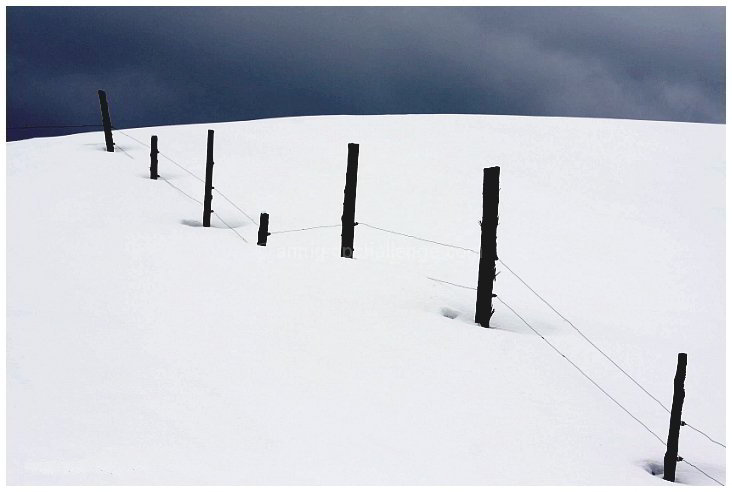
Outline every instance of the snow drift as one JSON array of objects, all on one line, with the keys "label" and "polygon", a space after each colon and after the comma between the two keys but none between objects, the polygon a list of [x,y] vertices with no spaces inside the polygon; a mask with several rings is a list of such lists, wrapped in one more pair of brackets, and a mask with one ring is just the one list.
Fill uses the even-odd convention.
[{"label": "snow drift", "polygon": [[[500,302],[489,330],[473,324],[476,292],[429,278],[475,287],[478,259],[476,254],[385,232],[375,227],[478,250],[482,167],[501,165],[499,257],[664,404],[670,407],[677,351],[690,354],[683,419],[725,443],[725,167],[724,126],[640,121],[448,115],[311,117],[125,130],[114,134],[118,152],[106,154],[101,132],[7,143],[7,477],[10,484],[658,484],[665,447],[579,373]],[[499,263],[496,293],[643,423],[665,440],[669,416]],[[354,261],[339,258],[339,233],[339,224],[348,142],[360,143],[356,220],[356,229]],[[679,454],[724,483],[725,449],[683,427]],[[203,185],[172,161],[203,177],[207,128],[215,129],[214,186],[239,207],[215,195],[213,228],[200,227]],[[266,248],[255,246],[257,227],[242,211],[256,221],[261,211],[269,212],[272,235]],[[150,135],[159,136],[160,176],[169,182],[148,180]],[[682,461],[677,472],[679,483],[715,483]]]}]

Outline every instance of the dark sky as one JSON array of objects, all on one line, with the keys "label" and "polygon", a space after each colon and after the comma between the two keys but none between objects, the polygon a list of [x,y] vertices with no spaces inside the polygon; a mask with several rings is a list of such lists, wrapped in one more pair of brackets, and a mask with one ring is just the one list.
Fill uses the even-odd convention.
[{"label": "dark sky", "polygon": [[[97,124],[100,120],[96,89],[107,90],[114,126],[127,127],[240,120],[297,115],[419,113],[465,113],[599,117],[725,123],[725,13],[723,7],[675,8],[609,7],[540,8],[534,7],[421,8],[413,7],[152,8],[136,7],[91,8],[7,7],[7,126]],[[62,130],[8,130],[8,140],[48,134],[63,134]]]}]

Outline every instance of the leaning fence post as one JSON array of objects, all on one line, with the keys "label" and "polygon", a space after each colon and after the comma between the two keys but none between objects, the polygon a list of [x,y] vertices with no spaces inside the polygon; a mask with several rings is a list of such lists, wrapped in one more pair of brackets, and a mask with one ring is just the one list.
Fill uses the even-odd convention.
[{"label": "leaning fence post", "polygon": [[258,233],[258,238],[257,245],[263,246],[267,246],[267,237],[269,236],[268,227],[269,217],[268,213],[260,213],[260,221]]},{"label": "leaning fence post", "polygon": [[496,276],[497,244],[497,237],[500,167],[492,167],[484,168],[483,191],[483,214],[481,224],[481,243],[478,278],[476,308],[475,322],[484,327],[489,327],[491,317],[494,311],[492,305],[493,295],[493,284]]},{"label": "leaning fence post", "polygon": [[359,144],[353,143],[348,143],[348,151],[346,181],[344,192],[344,196],[342,220],[342,228],[341,257],[348,258],[353,258],[354,229],[355,223],[355,208],[358,166]]},{"label": "leaning fence post", "polygon": [[157,146],[158,138],[157,136],[151,136],[151,151],[150,155],[151,159],[150,172],[150,179],[157,180],[158,176],[158,150]]},{"label": "leaning fence post", "polygon": [[203,224],[204,227],[210,227],[211,214],[213,211],[211,207],[212,203],[212,191],[214,188],[212,184],[213,168],[214,163],[213,158],[213,154],[214,130],[208,130],[207,149],[206,172],[204,201]]},{"label": "leaning fence post", "polygon": [[680,427],[683,424],[681,419],[683,402],[685,396],[684,383],[686,373],[687,357],[687,353],[679,353],[678,355],[676,372],[674,380],[674,389],[666,451],[664,458],[664,474],[663,478],[668,481],[675,482],[675,473],[677,461],[682,461],[678,454],[678,447]]},{"label": "leaning fence post", "polygon": [[106,148],[107,152],[114,152],[114,144],[112,135],[111,124],[108,105],[105,91],[102,90],[98,90],[98,94],[100,102],[101,112],[105,138]]}]

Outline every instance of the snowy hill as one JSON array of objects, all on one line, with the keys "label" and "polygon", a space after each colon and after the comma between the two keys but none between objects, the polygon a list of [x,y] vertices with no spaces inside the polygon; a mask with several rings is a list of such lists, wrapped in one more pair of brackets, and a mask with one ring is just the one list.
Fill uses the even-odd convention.
[{"label": "snowy hill", "polygon": [[[7,143],[7,477],[13,484],[667,484],[657,475],[666,448],[650,432],[667,439],[669,415],[499,263],[497,295],[649,429],[643,428],[498,301],[491,330],[473,324],[476,291],[432,280],[476,287],[478,255],[385,232],[378,228],[478,250],[483,167],[502,166],[498,252],[501,260],[666,406],[670,407],[677,352],[689,353],[683,419],[725,444],[725,159],[724,126],[642,121],[444,115],[311,117],[126,130],[113,134],[119,151],[106,154],[101,132]],[[339,259],[339,226],[271,235],[266,248],[256,246],[257,226],[221,196],[215,194],[213,228],[200,228],[203,185],[167,158],[203,177],[207,128],[215,129],[214,186],[254,220],[267,211],[272,232],[340,224],[348,142],[360,143],[354,260]],[[719,481],[725,482],[725,449],[684,426],[679,454]],[[148,180],[150,135],[159,136],[161,181]],[[715,483],[683,461],[677,468],[678,482],[701,485]]]}]

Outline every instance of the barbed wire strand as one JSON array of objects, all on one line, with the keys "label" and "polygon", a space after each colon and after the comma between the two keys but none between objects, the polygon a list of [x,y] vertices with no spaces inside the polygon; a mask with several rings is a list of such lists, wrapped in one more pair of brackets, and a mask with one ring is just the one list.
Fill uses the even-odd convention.
[{"label": "barbed wire strand", "polygon": [[205,180],[201,178],[188,169],[177,162],[173,159],[166,155],[165,153],[158,151],[158,154],[173,164],[181,169],[200,182],[204,184],[205,184]]},{"label": "barbed wire strand", "polygon": [[620,408],[644,428],[666,447],[666,442],[660,437],[643,422],[618,401],[596,382],[576,364],[563,353],[537,330],[523,317],[500,297],[498,296],[495,298],[504,305],[538,336],[552,348],[557,353],[561,356],[588,380]]},{"label": "barbed wire strand", "polygon": [[684,458],[680,461],[684,462],[690,466],[694,468],[707,477],[716,483],[722,486],[726,485],[713,477],[697,466],[691,463]]},{"label": "barbed wire strand", "polygon": [[254,219],[246,212],[242,209],[225,195],[221,192],[215,188],[214,188],[213,192],[215,192],[222,198],[230,204],[246,217],[253,223],[258,226],[259,226],[259,222],[258,222]]},{"label": "barbed wire strand", "polygon": [[242,240],[246,243],[250,242],[242,236],[236,229],[223,220],[219,214],[212,210],[212,214],[216,216],[223,224],[233,232]]},{"label": "barbed wire strand", "polygon": [[430,277],[426,277],[429,279],[438,282],[450,285],[461,288],[473,290],[477,290],[477,288],[473,287],[466,286],[454,283],[447,281],[434,278]]},{"label": "barbed wire strand", "polygon": [[187,193],[180,188],[175,185],[166,178],[160,177],[159,178],[159,179],[175,189],[187,197],[195,202],[200,205],[203,205],[203,202],[192,196]]},{"label": "barbed wire strand", "polygon": [[[230,199],[221,191],[214,187],[212,191],[221,197],[241,213],[249,220],[259,227],[259,223],[254,219],[245,211]],[[199,181],[205,184],[205,180],[201,178],[184,166],[162,152],[158,151],[158,154],[178,167]],[[119,129],[112,127],[117,131],[146,147],[151,148],[148,144],[134,137]]]},{"label": "barbed wire strand", "polygon": [[[560,312],[533,288],[507,264],[499,258],[498,261],[503,266],[539,299],[556,314],[567,323],[588,343],[603,356],[649,397],[668,413],[671,413],[670,409],[666,406],[623,368],[604,351],[583,333],[579,328]],[[695,431],[702,435],[712,442],[726,449],[726,445],[712,438],[708,435],[687,423],[684,425]]]},{"label": "barbed wire strand", "polygon": [[129,158],[133,160],[134,160],[134,157],[132,156],[127,152],[120,146],[115,144],[115,148],[119,150]]},{"label": "barbed wire strand", "polygon": [[686,422],[684,422],[684,426],[690,428],[705,437],[712,442],[726,449],[726,445],[714,439],[704,432]]},{"label": "barbed wire strand", "polygon": [[[559,350],[531,325],[517,312],[501,298],[497,296],[495,297],[504,305],[538,336],[543,340],[560,355],[565,359],[586,378],[609,398],[641,425],[666,447],[666,442],[655,433],[650,428],[615,399],[571,360]],[[466,286],[443,280],[431,277],[426,278],[438,282],[461,288],[473,290],[477,290],[477,288]],[[684,459],[682,460],[719,485],[725,485],[713,477],[697,466]]]},{"label": "barbed wire strand", "polygon": [[322,228],[326,228],[341,227],[341,224],[336,224],[334,225],[324,225],[308,227],[304,228],[287,230],[269,232],[273,235],[275,234],[279,234],[304,231]]},{"label": "barbed wire strand", "polygon": [[475,250],[455,245],[448,244],[424,238],[379,227],[375,226],[359,221],[358,224],[361,225],[388,233],[406,237],[443,246],[462,250],[471,252],[479,255],[479,252]]},{"label": "barbed wire strand", "polygon": [[563,320],[567,323],[594,348],[601,354],[628,378],[639,388],[655,401],[660,406],[670,414],[670,411],[660,400],[653,395],[642,385],[621,367],[606,353],[601,349],[570,321],[551,304],[535,290],[520,276],[510,267],[500,259],[497,260],[539,299]]}]

